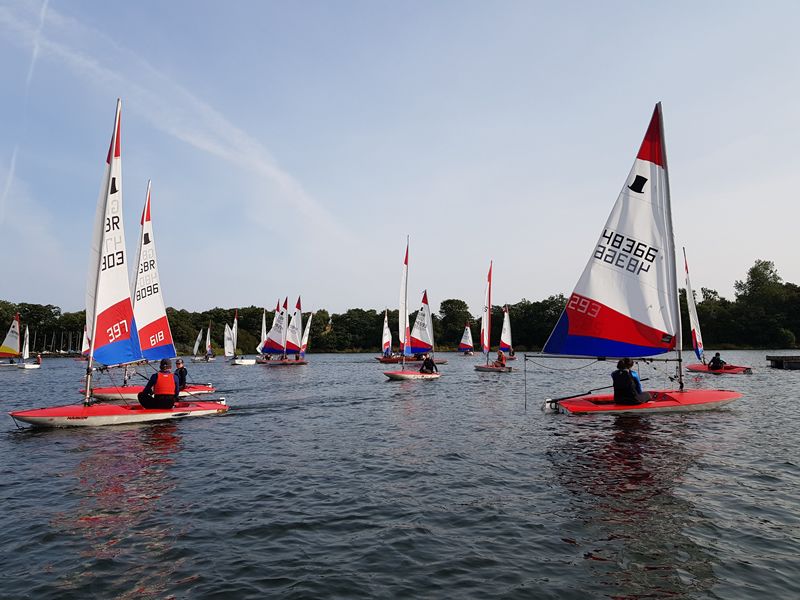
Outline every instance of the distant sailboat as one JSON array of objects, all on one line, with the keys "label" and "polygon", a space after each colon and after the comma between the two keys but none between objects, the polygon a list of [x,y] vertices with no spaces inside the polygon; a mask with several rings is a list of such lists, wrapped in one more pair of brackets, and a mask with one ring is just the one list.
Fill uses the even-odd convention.
[{"label": "distant sailboat", "polygon": [[505,304],[503,311],[504,318],[503,319],[499,349],[504,352],[506,356],[506,360],[514,360],[517,358],[514,354],[511,331],[511,327],[509,310],[509,306]]},{"label": "distant sailboat", "polygon": [[29,330],[27,324],[25,328],[24,339],[21,354],[21,360],[17,367],[23,369],[39,369],[41,365],[37,362],[31,363],[26,362],[29,357]]},{"label": "distant sailboat", "polygon": [[458,348],[459,352],[466,356],[472,356],[474,353],[474,344],[470,324],[471,323],[467,322],[460,342]]},{"label": "distant sailboat", "polygon": [[383,324],[382,341],[382,357],[390,357],[392,352],[391,348],[392,344],[392,338],[391,333],[388,322],[388,310],[385,310],[384,320]]},{"label": "distant sailboat", "polygon": [[20,320],[18,312],[13,319],[3,342],[0,346],[0,357],[5,358],[9,358],[10,362],[1,362],[0,367],[5,366],[12,366],[16,365],[15,358],[20,356]]},{"label": "distant sailboat", "polygon": [[90,256],[86,298],[86,327],[90,345],[83,405],[72,404],[40,409],[16,411],[9,414],[16,420],[42,427],[92,426],[154,421],[224,413],[228,410],[224,401],[192,402],[179,402],[171,409],[145,409],[138,405],[122,405],[91,402],[93,367],[95,361],[107,366],[123,365],[142,359],[128,278],[123,219],[121,182],[120,119],[121,104],[118,100],[113,132],[106,162],[106,168],[97,205]]},{"label": "distant sailboat", "polygon": [[475,365],[475,370],[481,372],[495,372],[504,373],[511,372],[512,368],[500,362],[500,356],[498,352],[498,361],[494,361],[490,362],[489,356],[491,351],[491,328],[492,306],[492,270],[493,264],[490,260],[490,265],[487,277],[487,281],[484,305],[482,313],[480,334],[481,338],[481,350],[485,357],[485,364]]},{"label": "distant sailboat", "polygon": [[406,370],[405,365],[406,353],[427,352],[433,350],[433,331],[431,315],[427,297],[427,291],[423,292],[422,306],[416,318],[413,330],[409,332],[407,306],[408,284],[409,248],[408,238],[401,279],[400,311],[399,326],[402,341],[401,345],[403,365],[400,371],[383,372],[389,379],[394,381],[428,379],[436,379],[440,377],[440,373],[436,372],[430,373],[424,373],[417,370]]},{"label": "distant sailboat", "polygon": [[[278,360],[270,360],[263,363],[269,366],[300,366],[308,364],[304,359],[303,338],[308,331],[304,332],[302,328],[302,315],[301,300],[299,296],[292,315],[286,326],[286,318],[288,306],[288,297],[284,304],[284,317],[280,324],[281,328],[280,333],[283,339],[283,350]],[[294,355],[294,359],[289,359],[289,355]]]}]

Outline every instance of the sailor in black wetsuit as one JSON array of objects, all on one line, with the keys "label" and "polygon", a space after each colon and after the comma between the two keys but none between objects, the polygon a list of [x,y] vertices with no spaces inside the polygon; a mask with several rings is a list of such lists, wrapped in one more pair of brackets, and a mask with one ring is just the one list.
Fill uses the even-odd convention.
[{"label": "sailor in black wetsuit", "polygon": [[618,361],[617,366],[617,370],[612,373],[612,378],[614,390],[614,400],[615,404],[632,405],[640,404],[649,400],[651,395],[647,392],[639,392],[636,380],[631,372],[633,365],[633,361],[627,357]]},{"label": "sailor in black wetsuit", "polygon": [[188,372],[184,365],[184,361],[180,358],[176,360],[176,367],[175,374],[178,378],[179,390],[184,390],[187,386],[187,378]]},{"label": "sailor in black wetsuit", "polygon": [[720,370],[724,369],[726,362],[720,358],[720,352],[717,352],[708,363],[708,370]]},{"label": "sailor in black wetsuit", "polygon": [[434,372],[438,373],[438,369],[435,364],[432,358],[431,358],[425,353],[423,362],[419,371],[421,373],[427,374],[431,374]]}]

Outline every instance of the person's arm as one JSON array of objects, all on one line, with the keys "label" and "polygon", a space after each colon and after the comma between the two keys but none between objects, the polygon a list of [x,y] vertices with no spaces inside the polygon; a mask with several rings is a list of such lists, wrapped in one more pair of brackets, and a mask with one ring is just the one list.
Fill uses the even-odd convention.
[{"label": "person's arm", "polygon": [[177,400],[179,396],[180,389],[180,384],[179,379],[177,375],[173,374],[173,376],[175,384],[175,399]]},{"label": "person's arm", "polygon": [[158,376],[155,372],[150,378],[143,391],[144,395],[152,395],[153,389],[157,381]]},{"label": "person's arm", "polygon": [[432,367],[433,371],[437,372],[438,374],[438,368],[435,363],[436,362],[432,360]]}]

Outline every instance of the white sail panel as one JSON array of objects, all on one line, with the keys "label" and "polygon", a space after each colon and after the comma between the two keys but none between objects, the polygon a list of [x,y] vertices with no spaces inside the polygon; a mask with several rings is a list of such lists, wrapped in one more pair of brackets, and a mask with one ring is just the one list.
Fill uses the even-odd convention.
[{"label": "white sail panel", "polygon": [[691,284],[689,275],[688,262],[686,258],[686,253],[684,248],[685,275],[687,303],[690,321],[693,349],[698,359],[705,363],[702,338],[693,290]]},{"label": "white sail panel", "polygon": [[310,331],[311,322],[313,317],[313,312],[310,314],[303,333],[301,347],[301,355],[305,355],[308,346]]},{"label": "white sail panel", "polygon": [[26,325],[24,335],[23,343],[22,347],[21,356],[22,361],[28,360],[29,356],[29,330],[28,325]]},{"label": "white sail panel", "polygon": [[391,333],[388,322],[388,310],[385,310],[382,337],[382,350],[383,354],[387,355],[391,353],[392,338]]},{"label": "white sail panel", "polygon": [[193,351],[192,352],[194,356],[197,356],[201,341],[202,341],[203,331],[202,327],[199,332],[193,347]]},{"label": "white sail panel", "polygon": [[491,333],[491,310],[492,302],[491,298],[492,276],[492,261],[490,261],[490,266],[487,277],[487,283],[485,293],[484,305],[482,310],[480,336],[481,351],[488,357],[491,347],[490,339]]},{"label": "white sail panel", "polygon": [[512,340],[509,310],[508,304],[504,308],[504,314],[499,349],[502,351],[507,353],[512,351],[513,345]]},{"label": "white sail panel", "polygon": [[427,291],[423,291],[422,305],[415,319],[414,325],[410,335],[411,341],[411,353],[416,354],[432,352],[434,343],[432,317],[428,301]]},{"label": "white sail panel", "polygon": [[147,360],[156,360],[176,357],[176,353],[166,312],[159,272],[151,215],[151,182],[148,180],[146,199],[141,220],[141,229],[133,302],[134,315],[138,331],[142,354]]},{"label": "white sail panel", "polygon": [[235,351],[235,347],[233,337],[233,331],[231,327],[226,323],[224,333],[224,356],[230,358],[234,356]]},{"label": "white sail panel", "polygon": [[210,320],[206,335],[206,356],[213,356],[213,350],[211,338],[211,322]]},{"label": "white sail panel", "polygon": [[98,200],[90,255],[86,296],[86,319],[87,335],[91,343],[90,357],[106,365],[122,364],[139,360],[141,356],[137,329],[134,320],[128,276],[128,262],[124,230],[121,167],[120,119],[121,103],[118,99],[114,128],[107,158],[107,164]]},{"label": "white sail panel", "polygon": [[262,345],[261,352],[265,354],[276,354],[283,355],[285,347],[285,332],[287,329],[287,316],[288,298],[287,298],[282,309],[276,311],[275,317],[273,320],[273,324],[266,337],[266,342]]},{"label": "white sail panel", "polygon": [[302,317],[301,300],[299,296],[287,329],[286,338],[286,354],[297,354],[301,352],[302,324]]},{"label": "white sail panel", "polygon": [[680,333],[677,286],[666,164],[660,105],[657,105],[636,159],[589,260],[557,324],[543,350],[548,353],[611,357],[649,356],[667,352],[677,347]]},{"label": "white sail panel", "polygon": [[398,325],[398,330],[400,345],[400,352],[407,355],[411,353],[410,344],[410,340],[411,334],[409,326],[409,316],[407,304],[407,291],[409,258],[409,243],[407,240],[407,246],[403,266],[401,278],[400,295]]},{"label": "white sail panel", "polygon": [[460,342],[458,349],[461,352],[471,352],[474,350],[474,346],[472,334],[469,322],[467,323]]}]

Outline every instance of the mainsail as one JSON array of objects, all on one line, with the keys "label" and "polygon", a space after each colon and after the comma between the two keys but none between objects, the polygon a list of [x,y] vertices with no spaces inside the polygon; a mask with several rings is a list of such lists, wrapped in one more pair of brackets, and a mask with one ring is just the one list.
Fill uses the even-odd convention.
[{"label": "mainsail", "polygon": [[201,341],[202,341],[203,329],[201,328],[199,332],[193,347],[193,351],[192,352],[193,356],[197,356]]},{"label": "mainsail", "polygon": [[511,352],[513,347],[512,340],[511,329],[508,304],[504,308],[504,315],[500,340],[499,349],[504,352],[507,353]]},{"label": "mainsail", "polygon": [[474,349],[474,345],[473,341],[472,334],[469,322],[467,322],[460,342],[458,348],[458,352],[472,352]]},{"label": "mainsail", "polygon": [[301,300],[299,296],[297,302],[287,329],[285,349],[286,354],[297,354],[301,352],[302,324],[302,317]]},{"label": "mainsail", "polygon": [[688,262],[686,258],[685,248],[683,248],[685,267],[686,295],[691,329],[693,349],[698,359],[705,363],[703,345],[699,322],[694,295],[689,276]]},{"label": "mainsail", "polygon": [[6,357],[4,358],[20,356],[20,320],[18,312],[12,321],[10,327],[0,348],[0,357]]},{"label": "mainsail", "polygon": [[224,332],[224,356],[230,358],[234,357],[235,352],[234,337],[233,330],[226,322]]},{"label": "mainsail", "polygon": [[667,170],[660,103],[655,110],[631,171],[621,191],[589,260],[558,322],[543,349],[546,353],[604,357],[639,357],[656,355],[680,348],[680,315],[678,306],[677,281]]},{"label": "mainsail", "polygon": [[391,353],[392,338],[388,323],[388,310],[385,310],[382,337],[382,350],[383,354],[387,354]]},{"label": "mainsail", "polygon": [[256,353],[260,354],[262,353],[261,349],[266,339],[267,330],[266,327],[266,310],[262,308],[262,316],[261,333],[260,340],[256,348]]},{"label": "mainsail", "polygon": [[492,267],[492,261],[490,261],[490,266],[487,277],[484,306],[482,312],[481,321],[480,338],[481,350],[487,357],[487,361],[491,348],[490,340],[491,332],[491,305]]},{"label": "mainsail", "polygon": [[310,332],[310,328],[313,315],[313,312],[310,314],[303,333],[301,345],[301,349],[300,353],[303,357],[305,355],[308,345],[309,338]]},{"label": "mainsail", "polygon": [[139,241],[139,251],[135,279],[133,307],[135,320],[137,326],[142,354],[147,360],[158,360],[164,358],[172,358],[177,355],[173,341],[163,299],[163,291],[159,278],[158,264],[151,217],[151,182],[148,180],[146,199],[141,220],[141,233]]},{"label": "mainsail", "polygon": [[29,351],[29,329],[27,323],[26,325],[24,335],[24,339],[21,352],[21,360],[23,361],[27,360],[30,356]]},{"label": "mainsail", "polygon": [[410,350],[412,354],[419,354],[433,351],[434,340],[432,318],[427,296],[427,291],[423,291],[422,306],[417,314],[411,334],[411,346]]},{"label": "mainsail", "polygon": [[400,353],[406,355],[411,355],[410,340],[409,318],[407,304],[407,288],[409,260],[409,242],[407,238],[407,244],[401,278],[398,326],[398,330],[400,345]]},{"label": "mainsail", "polygon": [[211,322],[210,320],[206,335],[206,356],[213,356],[213,349],[211,339]]},{"label": "mainsail", "polygon": [[[123,220],[123,199],[122,195],[120,127],[121,103],[118,99],[113,132],[107,158],[107,163],[97,205],[89,264],[86,297],[86,328],[90,346],[89,359],[108,365],[118,365],[132,362],[142,359],[137,329],[134,318],[128,277],[127,256]],[[90,390],[87,382],[87,401]]]},{"label": "mainsail", "polygon": [[277,354],[281,355],[284,353],[285,341],[285,333],[286,329],[288,297],[284,304],[284,308],[280,310],[276,308],[276,311],[272,326],[266,336],[266,340],[261,348],[261,352],[265,354]]}]

